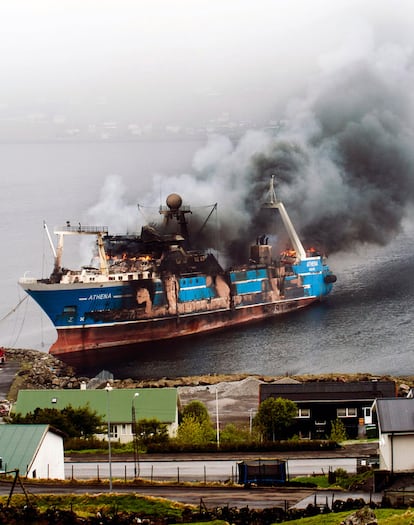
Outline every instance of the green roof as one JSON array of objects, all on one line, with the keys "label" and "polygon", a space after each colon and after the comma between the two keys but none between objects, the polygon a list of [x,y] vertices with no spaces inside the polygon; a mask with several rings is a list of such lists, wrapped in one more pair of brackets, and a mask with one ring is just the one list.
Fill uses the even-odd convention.
[{"label": "green roof", "polygon": [[87,406],[93,411],[106,420],[108,413],[108,404],[111,423],[117,423],[128,422],[132,420],[132,408],[134,404],[136,419],[156,419],[161,422],[169,424],[176,421],[177,413],[177,390],[173,388],[113,389],[109,391],[105,389],[84,390],[80,389],[74,390],[69,389],[51,390],[20,390],[12,411],[24,415],[28,413],[33,413],[36,408],[55,408],[61,410],[69,405],[76,409]]},{"label": "green roof", "polygon": [[19,469],[21,475],[26,475],[35,457],[37,451],[42,441],[44,436],[49,429],[49,425],[45,424],[17,425],[11,424],[0,424],[0,456],[2,459],[2,469],[7,471]]}]

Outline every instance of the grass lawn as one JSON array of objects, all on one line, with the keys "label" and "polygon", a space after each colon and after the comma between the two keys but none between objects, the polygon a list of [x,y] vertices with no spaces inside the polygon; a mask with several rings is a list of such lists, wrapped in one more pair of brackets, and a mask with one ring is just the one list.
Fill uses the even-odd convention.
[{"label": "grass lawn", "polygon": [[[30,503],[35,506],[39,511],[44,512],[48,509],[52,508],[64,511],[72,511],[82,517],[87,517],[95,515],[98,511],[102,514],[131,513],[138,513],[142,516],[161,517],[167,517],[180,519],[184,510],[190,506],[157,498],[139,496],[132,494],[117,494],[82,495],[38,495],[30,497]],[[26,505],[26,500],[23,494],[13,495],[11,501],[11,505],[15,507],[22,507]],[[5,505],[7,501],[7,496],[1,496],[0,503]]]},{"label": "grass lawn", "polygon": [[[377,518],[379,525],[412,525],[414,522],[414,511],[410,509],[374,509],[374,512]],[[337,525],[348,516],[355,511],[346,511],[348,512],[333,513],[320,515],[283,522],[283,523],[291,525]]]}]

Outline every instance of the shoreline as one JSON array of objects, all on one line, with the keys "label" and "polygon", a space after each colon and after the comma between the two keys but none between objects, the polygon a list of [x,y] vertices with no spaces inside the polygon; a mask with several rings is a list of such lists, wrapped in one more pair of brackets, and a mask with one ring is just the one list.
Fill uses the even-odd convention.
[{"label": "shoreline", "polygon": [[[334,372],[323,374],[315,374],[281,375],[273,376],[262,374],[239,373],[235,374],[207,374],[176,377],[167,377],[143,379],[119,379],[115,378],[110,382],[118,388],[200,387],[222,383],[241,381],[251,378],[261,382],[273,382],[284,378],[301,382],[316,381],[335,381],[339,382],[393,380],[396,384],[398,395],[407,394],[409,390],[414,384],[414,376],[398,376],[363,373],[345,373]],[[7,360],[17,360],[20,365],[20,371],[16,374],[16,378],[20,384],[19,388],[32,389],[47,389],[80,388],[81,381],[90,382],[93,378],[75,374],[75,369],[52,355],[38,350],[5,348]]]}]

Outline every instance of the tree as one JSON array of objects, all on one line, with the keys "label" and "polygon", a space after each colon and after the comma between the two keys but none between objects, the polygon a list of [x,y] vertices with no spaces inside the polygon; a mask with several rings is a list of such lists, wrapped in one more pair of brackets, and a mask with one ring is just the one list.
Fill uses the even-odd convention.
[{"label": "tree", "polygon": [[335,442],[340,443],[346,440],[347,436],[346,429],[344,423],[339,419],[337,419],[333,421],[332,420],[331,427],[330,439]]},{"label": "tree", "polygon": [[288,399],[270,397],[263,401],[260,405],[257,413],[254,419],[254,424],[265,437],[265,439],[275,441],[276,439],[282,439],[287,437],[287,430],[292,424],[297,414],[297,405],[292,401]]},{"label": "tree", "polygon": [[188,445],[200,445],[209,443],[215,439],[215,432],[209,420],[205,420],[201,422],[193,415],[185,415],[178,428],[177,435],[177,442]]},{"label": "tree", "polygon": [[232,423],[228,423],[220,433],[220,440],[222,444],[236,445],[244,443],[251,441],[251,437],[249,431],[242,429],[238,427]]},{"label": "tree", "polygon": [[101,432],[104,424],[102,418],[88,407],[73,408],[69,405],[61,410],[53,408],[36,408],[33,413],[29,413],[24,416],[21,414],[12,414],[10,417],[10,423],[17,424],[48,424],[62,431],[68,437],[77,437],[88,438]]},{"label": "tree", "polygon": [[209,413],[205,405],[201,401],[195,400],[190,402],[182,409],[181,414],[181,420],[184,420],[185,417],[189,416],[193,418],[200,423],[202,423],[206,421],[210,421]]},{"label": "tree", "polygon": [[166,443],[169,438],[168,436],[167,425],[154,418],[155,419],[143,419],[139,420],[136,424],[136,432],[138,441],[146,445],[157,443]]}]

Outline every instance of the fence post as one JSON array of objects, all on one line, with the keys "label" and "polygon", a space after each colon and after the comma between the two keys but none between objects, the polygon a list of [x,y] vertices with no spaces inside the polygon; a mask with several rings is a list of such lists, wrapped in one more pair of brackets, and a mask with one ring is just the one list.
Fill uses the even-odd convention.
[{"label": "fence post", "polygon": [[180,476],[179,467],[177,467],[177,483],[180,483]]},{"label": "fence post", "polygon": [[206,465],[204,465],[204,484],[206,484]]}]

